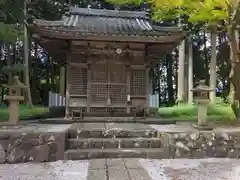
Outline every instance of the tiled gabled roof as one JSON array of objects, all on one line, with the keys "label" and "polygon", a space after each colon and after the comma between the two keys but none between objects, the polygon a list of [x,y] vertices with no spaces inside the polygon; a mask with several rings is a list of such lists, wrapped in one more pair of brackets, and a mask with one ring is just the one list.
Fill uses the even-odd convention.
[{"label": "tiled gabled roof", "polygon": [[120,35],[137,36],[144,36],[153,37],[164,36],[173,34],[177,34],[181,33],[181,29],[174,27],[161,27],[152,25],[149,20],[149,16],[147,12],[127,11],[122,11],[99,9],[91,9],[74,7],[70,7],[69,12],[59,21],[35,20],[34,24],[39,27],[40,27],[49,31],[61,32],[65,34],[70,32],[75,36],[80,35],[111,35],[116,36]]}]

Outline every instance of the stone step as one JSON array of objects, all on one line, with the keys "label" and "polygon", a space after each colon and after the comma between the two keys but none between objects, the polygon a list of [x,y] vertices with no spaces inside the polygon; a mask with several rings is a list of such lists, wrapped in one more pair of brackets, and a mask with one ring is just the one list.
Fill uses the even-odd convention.
[{"label": "stone step", "polygon": [[168,152],[164,152],[162,148],[130,148],[128,149],[73,149],[65,151],[65,152],[64,156],[65,160],[78,160],[89,159],[108,158],[142,158],[159,159],[168,158]]},{"label": "stone step", "polygon": [[156,138],[158,133],[156,130],[123,130],[115,129],[107,130],[103,129],[85,130],[86,129],[82,130],[71,129],[68,133],[68,138],[72,139],[85,138],[136,138],[140,137],[145,138]]},{"label": "stone step", "polygon": [[160,139],[156,138],[81,138],[77,139],[68,139],[68,148],[71,149],[90,149],[94,148],[103,149],[111,149],[130,148],[160,148],[162,147],[162,143]]}]

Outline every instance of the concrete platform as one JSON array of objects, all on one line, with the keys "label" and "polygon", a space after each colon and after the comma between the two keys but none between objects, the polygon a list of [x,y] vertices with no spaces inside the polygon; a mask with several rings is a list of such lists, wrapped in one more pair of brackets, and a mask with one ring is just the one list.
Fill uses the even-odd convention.
[{"label": "concrete platform", "polygon": [[135,159],[92,159],[94,160],[74,161],[61,161],[45,163],[39,163],[13,164],[15,165],[4,164],[0,165],[0,179],[7,180],[238,180],[240,176],[240,161],[235,159],[201,159],[195,160],[191,159],[163,160]]}]

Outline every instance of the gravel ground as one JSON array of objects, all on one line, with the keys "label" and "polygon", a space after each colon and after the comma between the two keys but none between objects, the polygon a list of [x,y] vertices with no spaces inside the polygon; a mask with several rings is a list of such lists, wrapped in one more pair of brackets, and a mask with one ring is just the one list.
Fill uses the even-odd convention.
[{"label": "gravel ground", "polygon": [[[149,176],[149,180],[240,180],[240,160],[232,159],[186,159],[164,160],[157,160],[139,159],[138,161],[142,168],[148,172]],[[56,161],[58,162],[42,163],[37,163],[15,164],[11,165],[7,164],[0,165],[0,180],[93,180],[88,178],[88,174],[90,161]],[[119,180],[122,178],[121,176]]]},{"label": "gravel ground", "polygon": [[58,161],[56,162],[42,163],[38,163],[14,164],[12,165],[8,164],[0,165],[0,180],[86,180],[87,175],[88,171],[89,161],[65,161],[67,162],[62,161]]},{"label": "gravel ground", "polygon": [[240,180],[240,160],[226,159],[186,159],[164,160],[145,160],[141,159],[140,162],[144,168],[149,174],[153,180]]}]

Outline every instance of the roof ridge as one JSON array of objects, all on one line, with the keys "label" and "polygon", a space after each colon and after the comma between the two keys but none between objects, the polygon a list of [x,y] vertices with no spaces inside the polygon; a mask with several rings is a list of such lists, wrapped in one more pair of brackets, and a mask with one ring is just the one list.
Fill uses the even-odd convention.
[{"label": "roof ridge", "polygon": [[152,29],[159,30],[165,32],[169,32],[169,31],[173,32],[177,32],[182,31],[182,28],[177,26],[166,26],[152,25],[152,24],[150,25],[154,28]]},{"label": "roof ridge", "polygon": [[92,16],[108,17],[123,18],[136,18],[145,19],[149,19],[149,13],[144,11],[127,11],[117,10],[99,9],[83,8],[75,7],[71,6],[70,8],[69,6],[69,12],[67,12],[71,15],[76,14],[74,15]]}]

